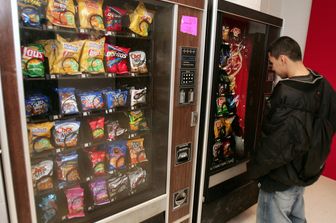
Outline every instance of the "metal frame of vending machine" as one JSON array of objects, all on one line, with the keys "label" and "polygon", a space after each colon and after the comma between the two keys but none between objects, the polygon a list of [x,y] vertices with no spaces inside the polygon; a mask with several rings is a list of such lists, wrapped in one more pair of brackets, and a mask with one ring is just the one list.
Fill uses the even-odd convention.
[{"label": "metal frame of vending machine", "polygon": [[3,99],[2,93],[1,76],[1,66],[0,69],[0,210],[1,218],[2,222],[7,223],[11,222],[16,223],[17,221],[16,213],[16,209],[14,201],[14,192],[12,182],[12,176],[11,171],[8,145],[6,127],[6,123],[4,114]]},{"label": "metal frame of vending machine", "polygon": [[[199,147],[197,162],[200,167],[196,177],[196,187],[193,218],[197,222],[221,222],[226,221],[254,204],[257,200],[258,190],[257,183],[246,178],[249,158],[254,152],[262,121],[263,109],[266,97],[271,94],[274,75],[268,68],[268,63],[266,49],[268,45],[280,35],[282,20],[278,18],[241,6],[222,0],[208,2],[207,29],[204,72],[202,97]],[[236,73],[243,69],[243,74]],[[237,107],[235,99],[239,101]],[[246,90],[237,89],[240,87]],[[242,82],[242,86],[237,85]]]},{"label": "metal frame of vending machine", "polygon": [[[155,52],[156,58],[156,69],[160,70],[159,62],[169,67],[170,76],[162,76],[157,80],[168,81],[170,88],[167,93],[164,89],[158,89],[155,93],[156,99],[151,98],[150,100],[160,100],[159,94],[162,90],[165,95],[169,95],[168,111],[169,123],[168,128],[163,130],[167,135],[166,159],[165,174],[162,179],[166,186],[163,193],[153,198],[148,199],[124,210],[115,211],[109,216],[106,211],[103,218],[96,217],[94,221],[99,223],[112,222],[191,222],[194,199],[194,179],[196,175],[196,160],[199,125],[198,115],[201,110],[200,106],[202,87],[203,58],[205,45],[205,30],[207,10],[207,0],[177,0],[167,1],[143,0],[144,3],[152,4],[153,8],[157,4],[169,10],[162,10],[165,15],[159,22],[159,27],[163,27],[166,21],[170,22],[171,33],[166,33],[163,39],[154,43],[158,45],[159,52]],[[2,21],[0,28],[0,60],[3,95],[3,113],[1,110],[1,131],[5,179],[10,222],[36,222],[39,215],[36,210],[38,204],[32,180],[31,165],[31,155],[29,151],[29,137],[27,131],[27,119],[25,109],[25,81],[22,70],[21,59],[21,45],[22,25],[19,20],[17,0],[6,1],[1,0],[2,6],[0,10],[0,17]],[[29,38],[39,37],[40,30],[29,29]],[[83,222],[79,219],[62,219],[61,222]],[[164,59],[164,54],[168,54],[171,60]],[[134,5],[140,1],[129,0]],[[48,80],[56,78],[49,74]],[[2,133],[7,128],[7,135]],[[79,78],[89,78],[84,75]],[[156,131],[161,131],[157,126]],[[3,147],[6,142],[7,146]]]}]

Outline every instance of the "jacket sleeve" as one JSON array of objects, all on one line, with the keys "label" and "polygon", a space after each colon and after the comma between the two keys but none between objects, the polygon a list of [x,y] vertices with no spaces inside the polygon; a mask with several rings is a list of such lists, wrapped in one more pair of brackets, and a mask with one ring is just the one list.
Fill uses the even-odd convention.
[{"label": "jacket sleeve", "polygon": [[268,116],[263,124],[263,131],[261,137],[258,142],[254,156],[252,158],[249,169],[249,177],[254,179],[265,175],[272,170],[288,163],[299,156],[303,155],[309,149],[309,135],[306,130],[304,120],[307,112],[290,109],[292,108],[283,107],[279,104],[272,108],[269,117]]}]

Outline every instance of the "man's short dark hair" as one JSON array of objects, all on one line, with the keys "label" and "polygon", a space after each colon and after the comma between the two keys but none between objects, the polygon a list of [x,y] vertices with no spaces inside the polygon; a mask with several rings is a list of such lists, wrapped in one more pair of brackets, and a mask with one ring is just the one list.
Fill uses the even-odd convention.
[{"label": "man's short dark hair", "polygon": [[291,60],[296,61],[301,61],[302,59],[302,55],[300,47],[298,43],[293,39],[287,36],[284,36],[279,38],[272,43],[271,44],[268,49],[269,54],[277,59],[278,59],[280,55],[284,55],[288,56]]}]

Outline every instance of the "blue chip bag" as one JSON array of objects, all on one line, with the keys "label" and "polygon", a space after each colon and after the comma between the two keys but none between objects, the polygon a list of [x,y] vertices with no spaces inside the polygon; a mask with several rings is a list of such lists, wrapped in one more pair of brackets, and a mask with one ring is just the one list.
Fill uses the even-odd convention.
[{"label": "blue chip bag", "polygon": [[84,92],[78,93],[79,98],[81,102],[82,110],[82,111],[86,111],[99,110],[104,108],[105,104],[103,99],[102,94],[100,91],[92,91],[88,92]]},{"label": "blue chip bag", "polygon": [[116,141],[118,142],[113,142],[107,145],[108,157],[108,171],[113,172],[113,171],[126,168],[126,154],[127,148],[126,141]]},{"label": "blue chip bag", "polygon": [[54,222],[54,221],[57,216],[58,206],[57,208],[56,198],[57,198],[55,194],[49,194],[43,197],[42,197],[41,201],[38,205],[39,208],[41,212],[40,218],[41,220],[41,222],[45,223]]},{"label": "blue chip bag", "polygon": [[60,113],[63,114],[75,114],[79,112],[77,103],[75,95],[75,88],[58,88],[60,89],[56,89],[58,93],[59,97]]},{"label": "blue chip bag", "polygon": [[123,90],[117,89],[118,90],[113,90],[107,91],[105,92],[107,108],[109,109],[119,107],[125,106],[127,101],[128,92],[127,90]]},{"label": "blue chip bag", "polygon": [[42,115],[48,114],[50,102],[48,97],[44,95],[40,94],[29,95],[25,100],[26,117]]},{"label": "blue chip bag", "polygon": [[44,7],[43,5],[45,1],[43,0],[38,0],[30,1],[24,0],[19,0],[18,2],[19,12],[19,16],[20,16],[22,21],[25,26],[36,27],[42,27],[41,20],[43,17],[42,8]]}]

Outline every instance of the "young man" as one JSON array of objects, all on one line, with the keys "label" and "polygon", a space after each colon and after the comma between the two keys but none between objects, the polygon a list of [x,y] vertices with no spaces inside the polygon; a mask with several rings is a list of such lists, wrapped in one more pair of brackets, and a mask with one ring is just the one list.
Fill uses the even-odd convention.
[{"label": "young man", "polygon": [[275,87],[268,103],[263,122],[262,133],[253,156],[249,170],[251,178],[258,178],[260,188],[257,212],[257,223],[300,223],[306,222],[305,216],[303,195],[305,186],[310,185],[318,179],[323,169],[326,158],[329,152],[332,138],[336,128],[336,95],[334,90],[322,76],[304,66],[300,48],[297,42],[291,38],[283,36],[272,43],[268,52],[269,60],[275,73],[282,78]]}]

